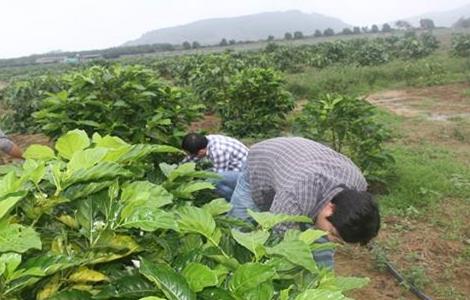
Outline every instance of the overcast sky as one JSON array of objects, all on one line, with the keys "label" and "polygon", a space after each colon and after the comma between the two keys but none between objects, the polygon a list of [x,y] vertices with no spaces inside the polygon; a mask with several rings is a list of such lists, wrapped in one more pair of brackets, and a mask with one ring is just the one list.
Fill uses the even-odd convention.
[{"label": "overcast sky", "polygon": [[315,12],[339,18],[352,25],[367,25],[389,21],[434,11],[449,10],[470,3],[470,0],[330,0],[161,0],[0,0],[0,58],[15,57],[54,50],[80,50],[113,47],[141,36],[144,32],[165,27],[179,25],[202,19],[218,17],[230,17],[268,11],[278,11],[296,9],[306,12]]}]

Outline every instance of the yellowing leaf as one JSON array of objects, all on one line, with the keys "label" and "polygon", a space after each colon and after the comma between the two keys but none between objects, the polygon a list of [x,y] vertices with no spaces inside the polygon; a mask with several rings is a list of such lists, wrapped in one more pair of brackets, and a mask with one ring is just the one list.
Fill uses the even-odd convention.
[{"label": "yellowing leaf", "polygon": [[91,282],[96,282],[109,281],[109,278],[105,275],[104,274],[97,271],[92,270],[86,267],[80,267],[77,272],[73,273],[69,278],[69,281],[74,282],[80,283]]},{"label": "yellowing leaf", "polygon": [[44,288],[37,293],[36,298],[38,300],[45,300],[56,294],[59,289],[61,285],[60,280],[60,276],[61,275],[57,274],[52,277],[52,278],[44,287]]}]

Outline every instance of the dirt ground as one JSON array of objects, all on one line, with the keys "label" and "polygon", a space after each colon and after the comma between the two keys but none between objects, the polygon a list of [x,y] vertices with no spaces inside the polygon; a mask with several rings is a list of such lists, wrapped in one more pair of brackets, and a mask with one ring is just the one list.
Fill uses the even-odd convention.
[{"label": "dirt ground", "polygon": [[[377,240],[378,244],[385,249],[389,259],[401,272],[417,280],[425,294],[434,299],[470,299],[470,221],[469,199],[442,199],[439,205],[426,214],[414,219],[392,216],[385,218],[381,232]],[[372,103],[402,117],[398,134],[403,143],[412,144],[428,143],[441,146],[456,154],[459,161],[470,166],[470,84],[455,84],[421,89],[416,88],[381,92],[370,96],[368,100]],[[349,295],[356,299],[418,299],[398,283],[392,276],[379,270],[379,264],[368,250],[362,247],[340,246],[336,256],[336,274],[343,276],[357,276],[368,277],[372,280],[367,287],[353,292]]]},{"label": "dirt ground", "polygon": [[[16,143],[23,151],[27,149],[30,145],[35,144],[47,145],[52,146],[52,144],[49,138],[41,134],[13,134],[8,136],[12,139],[12,141]],[[4,154],[5,153],[0,152],[0,165],[12,162],[12,159]]]}]

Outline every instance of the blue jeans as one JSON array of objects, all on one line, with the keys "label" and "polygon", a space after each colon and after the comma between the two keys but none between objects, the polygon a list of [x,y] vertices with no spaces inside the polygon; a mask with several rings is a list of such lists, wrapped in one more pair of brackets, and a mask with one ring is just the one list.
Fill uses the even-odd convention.
[{"label": "blue jeans", "polygon": [[211,182],[215,185],[215,192],[219,195],[224,198],[229,202],[235,189],[240,172],[236,171],[226,171],[222,172],[218,172],[217,174],[223,178],[219,179],[216,179]]},{"label": "blue jeans", "polygon": [[242,170],[238,178],[237,184],[234,191],[230,201],[232,208],[228,215],[235,218],[246,220],[250,218],[247,212],[247,209],[250,209],[254,211],[260,211],[257,207],[252,198],[249,180],[249,175],[246,166],[243,166]]}]

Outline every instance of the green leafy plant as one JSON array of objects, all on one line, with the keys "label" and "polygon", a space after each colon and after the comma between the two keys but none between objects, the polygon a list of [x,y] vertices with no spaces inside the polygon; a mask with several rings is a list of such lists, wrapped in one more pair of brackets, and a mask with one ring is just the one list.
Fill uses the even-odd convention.
[{"label": "green leafy plant", "polygon": [[311,299],[311,297],[346,299],[341,292],[367,284],[368,279],[335,277],[332,272],[318,267],[312,257],[312,252],[332,246],[314,242],[325,233],[312,229],[302,231],[291,229],[281,236],[273,229],[282,222],[312,223],[308,217],[249,212],[258,225],[254,226],[228,218],[225,214],[232,208],[224,199],[207,199],[201,207],[194,206],[192,201],[201,190],[213,188],[205,180],[211,173],[197,171],[194,164],[169,165],[162,162],[160,166],[163,176],[153,183],[144,178],[148,166],[144,158],[151,153],[175,153],[180,151],[172,147],[159,145],[128,144],[116,137],[95,134],[90,138],[84,131],[74,130],[59,138],[54,148],[35,145],[26,150],[24,164],[0,178],[0,294],[2,299],[202,299],[286,299]]},{"label": "green leafy plant", "polygon": [[348,96],[328,94],[318,100],[312,100],[304,107],[302,112],[296,121],[296,131],[302,135],[311,139],[326,143],[331,146],[334,150],[348,155],[363,171],[368,179],[376,181],[383,181],[384,177],[394,160],[390,153],[383,148],[383,143],[388,139],[389,135],[388,131],[379,123],[375,120],[375,108],[363,99]]},{"label": "green leafy plant", "polygon": [[228,132],[237,136],[264,135],[279,131],[287,115],[294,107],[294,103],[291,95],[285,88],[284,82],[280,74],[273,69],[255,68],[247,68],[232,77],[230,85],[227,92],[227,98],[222,113],[223,129]]},{"label": "green leafy plant", "polygon": [[80,128],[89,133],[96,132],[115,135],[127,140],[137,143],[151,142],[177,144],[178,137],[182,135],[186,126],[200,115],[201,105],[197,105],[187,91],[170,86],[155,77],[153,72],[140,66],[128,66],[114,65],[109,67],[101,66],[95,66],[80,72],[71,73],[64,77],[65,90],[51,95],[41,102],[41,110],[33,114],[35,121],[41,126],[41,130],[51,136],[56,137],[75,128]]}]

